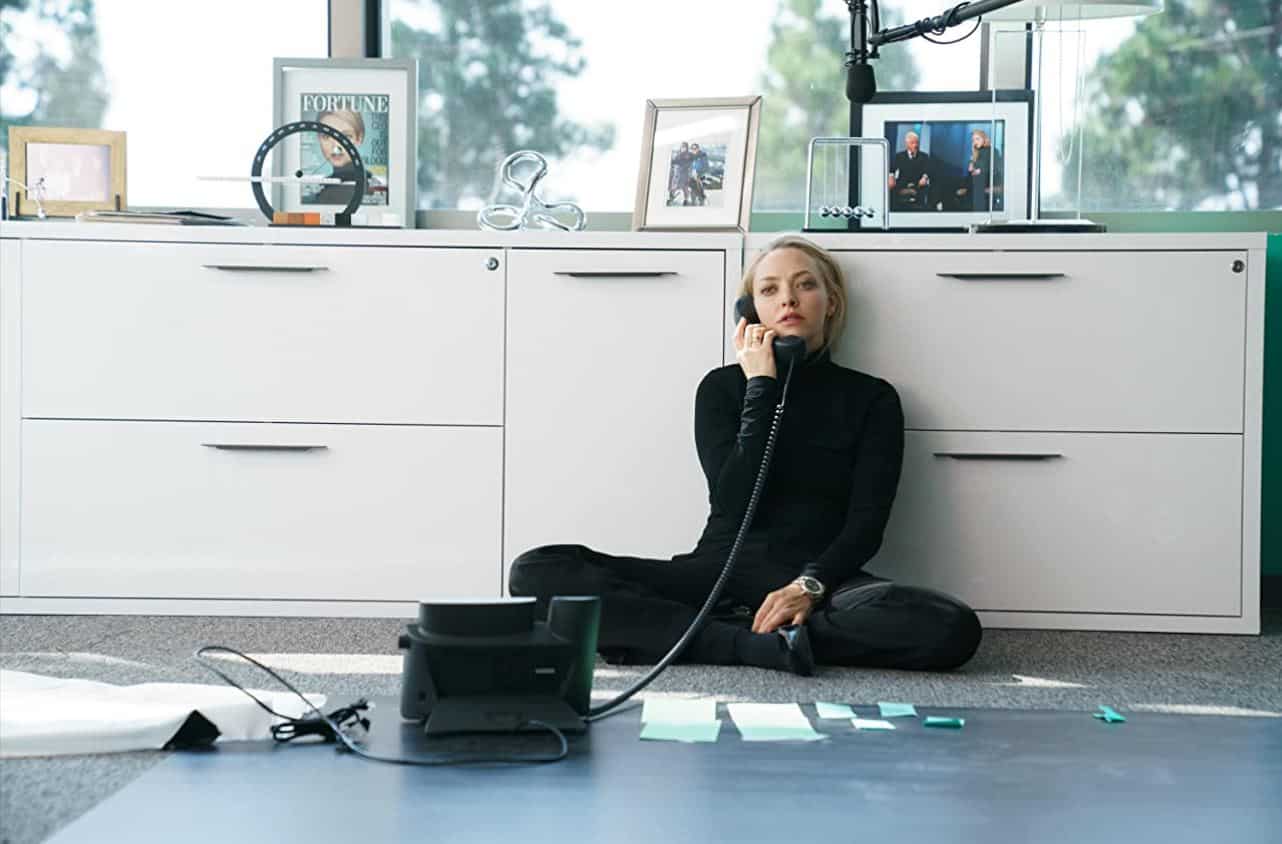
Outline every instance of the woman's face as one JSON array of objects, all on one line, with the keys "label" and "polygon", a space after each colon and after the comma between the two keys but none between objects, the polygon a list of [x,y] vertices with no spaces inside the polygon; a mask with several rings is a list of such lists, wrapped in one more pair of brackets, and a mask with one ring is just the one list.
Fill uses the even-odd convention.
[{"label": "woman's face", "polygon": [[808,354],[814,352],[822,344],[825,324],[835,307],[822,282],[812,271],[810,259],[805,252],[795,248],[781,248],[773,251],[764,257],[758,266],[753,284],[754,304],[763,326],[774,329],[779,336],[791,335],[804,337]]},{"label": "woman's face", "polygon": [[[351,159],[337,141],[326,135],[319,135],[319,140],[322,152],[328,162],[334,167],[342,167],[351,163]],[[358,147],[363,140],[355,124],[339,115],[331,114],[325,116],[320,122],[337,129],[349,138]]]},{"label": "woman's face", "polygon": [[974,149],[979,149],[983,147],[983,135],[978,132],[974,132],[972,135],[972,145]]}]

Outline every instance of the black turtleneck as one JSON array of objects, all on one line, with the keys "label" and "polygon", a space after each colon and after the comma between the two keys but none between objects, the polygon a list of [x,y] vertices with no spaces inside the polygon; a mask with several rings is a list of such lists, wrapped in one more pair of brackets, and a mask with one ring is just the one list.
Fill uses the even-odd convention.
[{"label": "black turtleneck", "polygon": [[[795,566],[798,573],[817,577],[830,591],[855,574],[879,549],[901,472],[904,424],[900,401],[894,387],[884,380],[834,364],[825,350],[798,364],[792,377],[770,467],[745,545],[761,548],[769,562]],[[737,363],[708,372],[697,389],[695,415],[696,446],[709,487],[710,515],[694,554],[728,555],[748,505],[787,372],[781,370],[778,379],[760,375],[748,381]]]}]

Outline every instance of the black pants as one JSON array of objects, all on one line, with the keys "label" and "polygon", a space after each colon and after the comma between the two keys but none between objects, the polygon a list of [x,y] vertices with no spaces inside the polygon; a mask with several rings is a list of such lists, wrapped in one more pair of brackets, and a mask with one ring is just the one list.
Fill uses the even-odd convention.
[{"label": "black pants", "polygon": [[[534,596],[545,614],[548,599],[557,595],[596,595],[602,597],[602,616],[597,649],[610,662],[651,664],[661,659],[686,630],[709,594],[726,561],[721,558],[681,557],[665,560],[608,555],[579,544],[541,546],[521,554],[510,566],[509,590],[513,596]],[[829,598],[806,622],[819,664],[926,670],[950,670],[967,662],[978,647],[982,628],[975,613],[960,601],[933,590],[904,586],[862,573],[834,590]],[[738,561],[716,610],[681,657],[685,663],[738,664],[733,642],[737,632],[748,626],[765,596],[796,578],[796,569],[748,559]]]}]

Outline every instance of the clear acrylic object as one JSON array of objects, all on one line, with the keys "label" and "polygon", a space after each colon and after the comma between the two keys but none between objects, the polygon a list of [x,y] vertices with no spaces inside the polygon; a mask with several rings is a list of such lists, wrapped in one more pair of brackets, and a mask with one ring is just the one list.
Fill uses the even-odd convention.
[{"label": "clear acrylic object", "polygon": [[[816,137],[811,139],[808,150],[804,232],[847,231],[852,228],[882,230],[888,229],[888,186],[883,175],[889,169],[889,143],[883,138],[847,137]],[[852,169],[857,162],[859,174],[869,174],[881,184],[881,190],[863,190],[861,197],[852,197]]]},{"label": "clear acrylic object", "polygon": [[1082,179],[1084,156],[1083,112],[1087,54],[1085,25],[1079,19],[1033,23],[1031,35],[1020,22],[991,22],[992,43],[988,78],[993,81],[993,123],[1003,119],[1009,124],[1010,108],[997,99],[997,90],[1021,87],[1023,71],[999,63],[1023,55],[1026,43],[1032,51],[1030,66],[1033,98],[1026,154],[1021,161],[1006,160],[1005,175],[1008,183],[1024,174],[1027,186],[1028,208],[989,208],[989,218],[1042,221],[1045,211],[1066,212],[1079,220],[1082,215]]}]

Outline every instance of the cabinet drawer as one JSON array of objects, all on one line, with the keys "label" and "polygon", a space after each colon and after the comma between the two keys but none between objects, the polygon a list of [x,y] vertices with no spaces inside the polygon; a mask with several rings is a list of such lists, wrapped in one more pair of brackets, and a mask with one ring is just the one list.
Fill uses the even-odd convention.
[{"label": "cabinet drawer", "polygon": [[24,420],[21,594],[25,596],[376,600],[416,601],[429,596],[494,596],[500,593],[501,429],[463,428]]},{"label": "cabinet drawer", "polygon": [[24,251],[23,413],[24,417],[190,420],[502,424],[502,335],[504,271],[487,269],[487,259],[502,257],[496,250],[71,242],[28,242]]},{"label": "cabinet drawer", "polygon": [[509,295],[505,472],[505,554],[508,560],[535,546],[552,543],[581,543],[609,553],[665,558],[692,548],[708,516],[707,490],[695,449],[693,431],[694,399],[698,384],[707,372],[721,366],[725,257],[720,251],[512,250],[509,269],[514,280]]},{"label": "cabinet drawer", "polygon": [[1241,614],[1242,437],[1229,435],[1022,434],[911,431],[907,433],[903,475],[882,550],[868,568],[877,574],[955,594],[977,610],[1041,612],[1236,616]]},{"label": "cabinet drawer", "polygon": [[834,355],[839,362],[886,378],[900,390],[909,429],[1242,433],[1247,274],[1234,271],[1234,260],[1246,261],[1246,252],[848,252],[840,254],[851,292],[850,316],[842,347]]}]

